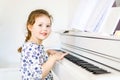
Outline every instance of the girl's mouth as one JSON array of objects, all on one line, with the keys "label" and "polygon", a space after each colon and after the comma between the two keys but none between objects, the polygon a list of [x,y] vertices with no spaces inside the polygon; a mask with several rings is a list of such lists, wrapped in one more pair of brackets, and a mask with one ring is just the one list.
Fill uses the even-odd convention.
[{"label": "girl's mouth", "polygon": [[44,36],[46,36],[48,34],[46,33],[40,33]]}]

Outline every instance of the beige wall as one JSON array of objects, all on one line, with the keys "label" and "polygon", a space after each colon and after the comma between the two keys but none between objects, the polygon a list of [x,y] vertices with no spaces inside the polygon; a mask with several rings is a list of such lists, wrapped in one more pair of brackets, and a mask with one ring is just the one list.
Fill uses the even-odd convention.
[{"label": "beige wall", "polygon": [[[42,8],[48,10],[52,15],[54,19],[53,26],[53,30],[58,30],[66,28],[68,23],[68,0],[50,0],[2,0],[0,3],[0,67],[4,65],[11,65],[12,62],[12,65],[17,63],[19,62],[20,54],[18,54],[17,49],[20,45],[21,46],[24,41],[25,35],[25,26],[28,15],[31,11],[35,9]],[[47,46],[52,44],[55,45],[57,44],[55,42],[58,41],[58,37],[59,36],[55,35],[54,40],[52,36],[49,40],[50,41],[46,41],[45,45]],[[56,44],[51,43],[53,42]],[[49,42],[50,44],[48,44]],[[54,36],[54,33],[53,34]]]}]

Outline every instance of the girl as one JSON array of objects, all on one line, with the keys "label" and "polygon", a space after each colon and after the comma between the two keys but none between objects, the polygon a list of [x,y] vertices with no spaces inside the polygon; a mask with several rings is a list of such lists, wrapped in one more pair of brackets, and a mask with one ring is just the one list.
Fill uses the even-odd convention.
[{"label": "girl", "polygon": [[52,50],[47,50],[47,54],[48,53],[47,55],[44,50],[44,46],[42,45],[42,41],[48,37],[51,31],[52,19],[51,15],[46,11],[42,9],[37,9],[39,10],[35,10],[31,12],[28,18],[26,28],[27,26],[27,31],[28,33],[26,37],[25,42],[22,47],[19,48],[18,51],[21,52],[21,66],[20,70],[22,74],[22,80],[53,80],[53,76],[51,72],[51,70],[56,62],[57,61],[63,59],[66,54],[67,53],[64,53]]}]

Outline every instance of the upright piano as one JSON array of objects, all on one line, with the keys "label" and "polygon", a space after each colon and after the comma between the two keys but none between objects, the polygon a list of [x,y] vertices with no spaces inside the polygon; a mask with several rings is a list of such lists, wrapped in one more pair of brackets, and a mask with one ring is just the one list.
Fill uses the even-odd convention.
[{"label": "upright piano", "polygon": [[59,80],[120,80],[120,38],[115,36],[104,36],[100,34],[96,33],[89,32],[71,31],[66,31],[61,33],[60,32],[61,45],[60,49],[57,50],[59,51],[66,52],[68,53],[62,61],[58,61],[54,67],[53,70],[54,74],[55,73]]}]

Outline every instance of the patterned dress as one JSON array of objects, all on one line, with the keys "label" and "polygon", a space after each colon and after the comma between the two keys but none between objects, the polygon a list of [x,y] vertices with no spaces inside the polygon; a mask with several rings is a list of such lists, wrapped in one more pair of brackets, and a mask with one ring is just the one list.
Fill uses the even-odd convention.
[{"label": "patterned dress", "polygon": [[[43,45],[38,45],[34,43],[28,42],[26,43],[22,46],[21,61],[21,66],[20,70],[22,74],[22,80],[42,80],[42,70],[41,65],[47,61],[48,57],[49,56],[45,53]],[[44,80],[53,80],[53,76],[51,72],[50,70],[50,72],[46,77]]]}]

